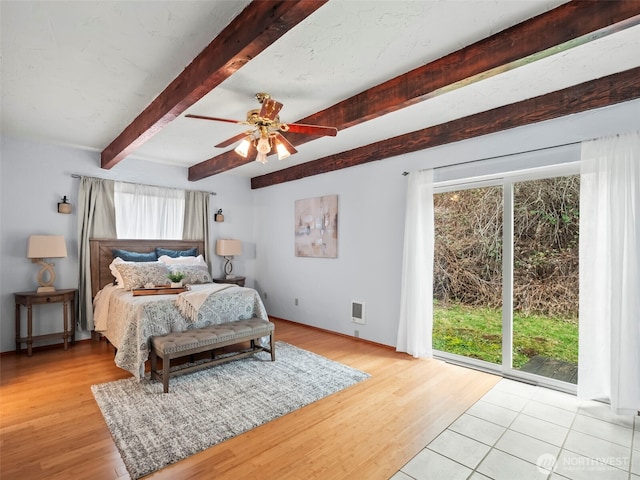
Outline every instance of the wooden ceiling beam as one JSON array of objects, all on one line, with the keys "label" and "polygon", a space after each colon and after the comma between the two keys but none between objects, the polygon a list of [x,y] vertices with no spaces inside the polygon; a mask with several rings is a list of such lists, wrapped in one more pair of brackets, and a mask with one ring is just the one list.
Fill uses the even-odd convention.
[{"label": "wooden ceiling beam", "polygon": [[251,185],[252,189],[261,188],[393,157],[442,145],[582,112],[640,98],[640,66],[633,69],[536,97],[395,137],[278,171],[252,178]]},{"label": "wooden ceiling beam", "polygon": [[178,116],[295,26],[327,2],[329,0],[254,0],[211,42],[159,96],[154,99],[151,103],[101,154],[101,166],[106,169],[110,169],[144,143]]},{"label": "wooden ceiling beam", "polygon": [[[296,123],[334,126],[340,130],[359,124],[486,78],[557,52],[554,48],[561,44],[568,48],[590,41],[617,29],[628,27],[632,18],[637,24],[640,13],[640,2],[632,0],[615,2],[572,1],[420,67],[369,89],[301,120]],[[196,181],[251,162],[254,158],[243,158],[231,151],[222,154],[199,163],[189,168],[189,180]],[[296,146],[318,138],[297,134],[287,134],[287,139]]]}]

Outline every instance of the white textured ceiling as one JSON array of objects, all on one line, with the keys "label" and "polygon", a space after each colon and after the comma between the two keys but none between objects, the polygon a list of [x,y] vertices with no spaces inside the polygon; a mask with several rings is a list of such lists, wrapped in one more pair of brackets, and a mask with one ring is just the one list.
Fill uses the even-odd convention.
[{"label": "white textured ceiling", "polygon": [[[250,2],[246,1],[5,1],[0,2],[2,70],[1,85],[1,126],[2,134],[102,151],[193,59]],[[243,120],[247,110],[259,107],[253,94],[266,91],[285,105],[279,115],[283,122],[294,122],[360,92],[562,4],[564,1],[405,1],[331,0],[184,112]],[[324,138],[298,146],[299,153],[282,162],[270,160],[266,166],[252,162],[231,172],[251,177],[549,92],[640,65],[640,27],[636,26],[439,96],[357,126],[341,130],[336,138]],[[239,125],[184,118],[184,113],[134,152],[131,156],[188,167],[226,151],[213,146],[243,130]],[[114,168],[126,168],[126,158]]]}]

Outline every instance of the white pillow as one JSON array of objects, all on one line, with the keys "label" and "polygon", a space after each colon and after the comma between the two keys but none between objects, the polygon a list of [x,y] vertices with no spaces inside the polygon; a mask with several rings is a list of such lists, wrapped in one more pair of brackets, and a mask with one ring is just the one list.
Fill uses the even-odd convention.
[{"label": "white pillow", "polygon": [[121,263],[125,263],[126,262],[119,257],[115,257],[109,266],[110,271],[116,280],[116,282],[115,286],[119,288],[123,288],[124,282],[120,273],[116,267],[117,264]]},{"label": "white pillow", "polygon": [[166,255],[162,255],[157,260],[167,265],[200,265],[207,266],[207,265],[202,255],[196,256],[170,257]]}]

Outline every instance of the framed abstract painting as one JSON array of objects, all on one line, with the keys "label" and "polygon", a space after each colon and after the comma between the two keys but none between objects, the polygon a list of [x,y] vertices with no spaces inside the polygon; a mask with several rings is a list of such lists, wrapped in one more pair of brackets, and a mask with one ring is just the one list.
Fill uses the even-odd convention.
[{"label": "framed abstract painting", "polygon": [[338,228],[338,195],[331,195],[299,200],[295,201],[295,256],[302,257],[337,258]]}]

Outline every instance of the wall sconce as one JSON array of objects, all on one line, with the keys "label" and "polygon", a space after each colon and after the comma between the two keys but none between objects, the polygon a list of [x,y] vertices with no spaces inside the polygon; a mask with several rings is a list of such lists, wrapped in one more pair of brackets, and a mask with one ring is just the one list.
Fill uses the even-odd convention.
[{"label": "wall sconce", "polygon": [[224,222],[224,216],[222,213],[222,209],[219,209],[215,215],[214,213],[214,221],[217,222]]},{"label": "wall sconce", "polygon": [[235,275],[232,275],[232,265],[231,261],[233,256],[241,255],[242,249],[241,241],[232,239],[218,239],[216,245],[216,254],[224,257],[226,261],[224,266],[224,270],[226,278],[235,278]]},{"label": "wall sconce", "polygon": [[68,201],[67,196],[63,196],[62,202],[58,203],[58,213],[65,214],[70,214],[72,210],[72,206]]},{"label": "wall sconce", "polygon": [[[37,293],[46,292],[55,292],[54,282],[56,277],[53,263],[46,263],[44,259],[51,258],[62,258],[67,256],[66,246],[64,237],[60,235],[31,235],[28,240],[27,257],[31,259],[33,263],[39,263],[42,267],[37,276],[39,286]],[[47,273],[49,278],[45,281],[44,277]]]}]

